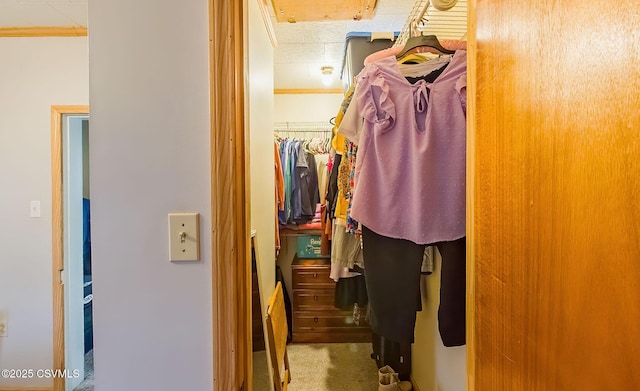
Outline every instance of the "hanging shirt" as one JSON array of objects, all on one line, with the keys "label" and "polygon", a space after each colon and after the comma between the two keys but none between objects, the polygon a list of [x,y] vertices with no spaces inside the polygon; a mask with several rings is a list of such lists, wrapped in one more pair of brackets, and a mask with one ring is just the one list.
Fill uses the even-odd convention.
[{"label": "hanging shirt", "polygon": [[279,222],[280,225],[286,225],[287,223],[288,217],[291,213],[291,201],[290,197],[291,189],[291,180],[289,164],[288,145],[289,144],[288,140],[283,140],[280,144],[279,152],[282,166],[284,185],[284,208],[278,212]]},{"label": "hanging shirt", "polygon": [[[446,68],[432,83],[420,80],[412,84],[402,75],[395,57],[387,57],[369,64],[358,74],[356,93],[338,131],[359,146],[354,180],[356,189],[353,195],[351,215],[364,226],[381,235],[393,238],[405,239],[421,244],[455,240],[465,236],[466,122],[466,51],[458,50]],[[357,115],[348,115],[354,105]]]},{"label": "hanging shirt", "polygon": [[291,213],[287,217],[287,223],[292,223],[295,221],[300,219],[302,211],[301,202],[301,189],[300,180],[296,173],[296,167],[298,163],[300,148],[300,141],[296,140],[291,140],[289,144],[289,173],[291,181],[290,196]]},{"label": "hanging shirt", "polygon": [[274,166],[275,188],[275,241],[276,255],[280,249],[279,220],[279,212],[284,211],[285,205],[285,192],[283,172],[282,167],[279,150],[278,142],[274,141]]}]

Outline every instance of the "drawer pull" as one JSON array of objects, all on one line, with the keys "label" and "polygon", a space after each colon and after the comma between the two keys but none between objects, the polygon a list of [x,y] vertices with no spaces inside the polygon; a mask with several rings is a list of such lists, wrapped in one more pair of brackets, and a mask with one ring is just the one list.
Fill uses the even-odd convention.
[{"label": "drawer pull", "polygon": [[313,276],[315,278],[317,278],[317,273],[314,273]]},{"label": "drawer pull", "polygon": [[316,323],[320,320],[316,317],[314,319],[315,324]]},{"label": "drawer pull", "polygon": [[316,301],[318,300],[318,296],[314,295],[313,300]]}]

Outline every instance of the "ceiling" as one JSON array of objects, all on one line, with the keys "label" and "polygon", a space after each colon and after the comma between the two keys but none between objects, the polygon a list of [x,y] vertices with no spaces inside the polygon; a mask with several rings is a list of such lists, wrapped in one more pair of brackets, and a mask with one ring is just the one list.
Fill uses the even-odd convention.
[{"label": "ceiling", "polygon": [[[339,79],[344,55],[346,34],[350,32],[393,32],[402,30],[410,16],[416,14],[421,5],[426,4],[426,1],[416,0],[378,0],[375,13],[372,19],[318,22],[278,23],[272,11],[271,20],[275,29],[278,45],[275,50],[274,82],[276,89],[342,89],[342,84]],[[459,0],[455,7],[445,13],[430,6],[427,12],[427,21],[421,29],[427,34],[435,34],[441,39],[462,39],[467,33],[467,0]],[[321,66],[331,66],[335,69],[332,85],[326,86],[322,83]]]},{"label": "ceiling", "polygon": [[87,0],[0,0],[0,27],[7,27],[62,26],[87,26]]},{"label": "ceiling", "polygon": [[[388,32],[399,31],[403,26],[415,0],[379,0],[373,18],[359,20],[286,23],[277,23],[275,16],[271,17],[278,43],[274,55],[274,80],[275,88],[288,89],[342,88],[342,84],[339,78],[344,55],[346,34],[350,32]],[[326,65],[334,67],[334,76],[332,84],[328,86],[323,85],[321,75],[321,67]]]},{"label": "ceiling", "polygon": [[[272,9],[271,18],[278,43],[274,53],[274,88],[279,89],[342,89],[342,84],[339,79],[345,48],[346,35],[350,32],[386,32],[401,31],[410,15],[415,13],[416,5],[426,0],[378,0],[373,18],[360,20],[284,23],[278,23]],[[87,26],[87,0],[0,0],[0,27],[67,26]],[[450,11],[440,12],[431,7],[427,11],[427,21],[423,30],[429,34],[435,34],[441,39],[462,39],[466,33],[466,22],[467,0],[459,0],[457,5]],[[321,66],[330,66],[334,68],[333,76],[330,86],[322,83]]]}]

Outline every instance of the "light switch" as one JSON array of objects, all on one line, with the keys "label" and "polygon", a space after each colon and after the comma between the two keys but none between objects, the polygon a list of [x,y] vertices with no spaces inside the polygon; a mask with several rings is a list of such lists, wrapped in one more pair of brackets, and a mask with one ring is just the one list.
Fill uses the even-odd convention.
[{"label": "light switch", "polygon": [[199,213],[169,213],[169,239],[170,261],[198,261],[200,257],[199,244]]},{"label": "light switch", "polygon": [[30,217],[34,218],[38,218],[41,217],[41,212],[40,201],[38,200],[32,200],[30,203]]}]

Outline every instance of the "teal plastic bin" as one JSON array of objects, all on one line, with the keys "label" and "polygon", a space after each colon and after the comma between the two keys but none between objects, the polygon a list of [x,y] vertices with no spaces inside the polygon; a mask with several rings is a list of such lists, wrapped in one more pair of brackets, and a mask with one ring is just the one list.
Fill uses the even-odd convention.
[{"label": "teal plastic bin", "polygon": [[321,254],[321,240],[320,235],[301,235],[296,237],[296,253],[299,258],[319,258],[323,257]]}]

